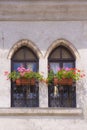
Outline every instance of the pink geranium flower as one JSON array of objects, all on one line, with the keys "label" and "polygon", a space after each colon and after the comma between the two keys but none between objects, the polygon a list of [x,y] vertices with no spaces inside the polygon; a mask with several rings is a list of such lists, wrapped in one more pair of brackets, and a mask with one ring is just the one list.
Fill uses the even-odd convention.
[{"label": "pink geranium flower", "polygon": [[58,66],[57,70],[60,71],[61,70]]},{"label": "pink geranium flower", "polygon": [[10,73],[7,71],[4,72],[8,79],[10,79],[14,81],[17,81],[15,80],[23,78],[26,79],[30,79],[34,78],[35,80],[39,80],[40,81],[41,80],[42,82],[43,76],[37,72],[34,72],[29,69],[30,68],[27,69],[22,66],[21,66],[17,68],[17,71],[15,71],[15,70]]},{"label": "pink geranium flower", "polygon": [[66,71],[70,71],[70,68],[66,67],[65,69]]},{"label": "pink geranium flower", "polygon": [[31,70],[30,69],[26,69],[26,72],[31,72]]},{"label": "pink geranium flower", "polygon": [[23,67],[21,66],[17,68],[17,71],[20,72],[25,72],[27,70]]},{"label": "pink geranium flower", "polygon": [[4,74],[6,76],[10,73],[7,71],[5,71]]}]

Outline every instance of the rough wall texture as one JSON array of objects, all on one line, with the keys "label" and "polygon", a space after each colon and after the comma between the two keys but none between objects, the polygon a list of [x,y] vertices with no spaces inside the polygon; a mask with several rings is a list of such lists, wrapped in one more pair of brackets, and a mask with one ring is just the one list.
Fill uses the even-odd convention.
[{"label": "rough wall texture", "polygon": [[58,130],[58,129],[62,130],[66,130],[64,129],[71,130],[75,130],[77,129],[82,130],[86,130],[87,128],[87,121],[85,121],[78,119],[63,119],[57,118],[53,117],[55,118],[46,117],[42,118],[42,117],[37,118],[27,117],[17,117],[11,118],[13,117],[7,117],[9,118],[4,118],[0,119],[0,129],[3,130],[20,130],[18,129],[23,130],[32,130],[30,129],[35,130],[35,129],[42,130],[50,130],[48,129],[55,130],[53,129]]},{"label": "rough wall texture", "polygon": [[[42,0],[38,0],[39,2],[32,0],[35,2],[34,3],[30,1],[26,0],[26,3],[22,0],[12,2],[8,0],[9,2],[4,1],[0,0],[0,54],[0,109],[1,109],[0,113],[5,111],[5,109],[10,107],[11,103],[11,84],[9,80],[6,80],[6,77],[4,75],[4,71],[8,70],[9,72],[11,69],[11,57],[18,48],[24,44],[32,49],[32,47],[37,55],[38,55],[39,59],[39,71],[44,73],[45,78],[47,75],[47,66],[48,62],[47,60],[48,56],[52,49],[59,45],[62,40],[62,44],[68,47],[74,54],[76,58],[76,66],[79,68],[84,69],[86,75],[87,75],[87,22],[87,13],[86,15],[87,9],[87,1],[83,0],[83,2],[80,0],[74,0],[74,4],[71,0],[55,0],[55,3],[51,0],[48,1],[47,3]],[[34,129],[41,130],[50,130],[48,129],[55,130],[53,129],[58,130],[58,129],[63,130],[67,129],[68,130],[75,130],[77,129],[82,130],[86,130],[87,128],[87,76],[85,78],[85,79],[80,82],[77,83],[77,96],[76,94],[77,100],[77,108],[81,108],[82,112],[81,116],[77,117],[73,115],[69,116],[62,116],[61,114],[56,116],[33,116],[29,116],[25,114],[25,116],[19,116],[19,114],[15,116],[10,115],[10,113],[7,117],[6,115],[2,116],[0,114],[0,130],[36,130]],[[41,84],[40,82],[39,100],[40,108],[47,108],[48,106],[48,89],[46,85],[47,84]],[[45,20],[44,22],[40,20]],[[33,110],[31,109],[31,110],[33,114]],[[7,113],[8,109],[6,111]]]},{"label": "rough wall texture", "polygon": [[[23,42],[23,39],[26,39],[27,41],[31,41],[30,45],[30,47],[32,43],[37,47],[36,51],[40,51],[39,55],[38,53],[39,59],[39,71],[45,72],[44,73],[45,78],[47,75],[47,52],[49,53],[52,48],[51,47],[55,45],[56,47],[57,43],[56,43],[57,41],[59,45],[58,39],[62,39],[60,41],[62,40],[66,46],[70,45],[71,51],[73,48],[73,54],[75,50],[76,52],[76,66],[84,70],[87,75],[87,62],[86,58],[87,54],[87,42],[86,44],[87,36],[87,22],[82,22],[78,21],[78,22],[74,21],[70,22],[69,21],[61,22],[56,21],[56,22],[49,21],[41,22],[13,22],[9,21],[7,22],[1,21],[0,23],[0,69],[1,67],[0,74],[0,107],[2,108],[6,108],[10,107],[11,102],[10,98],[11,94],[11,88],[10,81],[5,79],[7,78],[4,75],[4,71],[6,70],[10,71],[11,67],[11,63],[10,59],[11,53],[15,52],[16,47],[14,46],[21,44],[20,41]],[[86,76],[84,80],[79,83],[77,83],[77,106],[78,108],[82,108],[84,116],[80,118],[76,118],[73,116],[68,117],[64,116],[64,117],[59,116],[53,117],[43,117],[37,116],[39,117],[25,116],[20,116],[22,117],[16,116],[5,117],[0,117],[0,129],[3,130],[7,129],[8,130],[18,130],[16,129],[25,130],[32,129],[32,130],[36,129],[41,130],[50,130],[48,129],[56,130],[59,128],[60,130],[64,130],[65,128],[69,130],[75,130],[77,129],[82,130],[82,129],[86,130],[87,128],[87,121],[86,123],[87,115],[87,83]],[[40,102],[40,107],[48,107],[48,95],[47,88],[45,84],[40,84],[40,98],[39,96]]]},{"label": "rough wall texture", "polygon": [[59,0],[41,0],[16,0],[10,1],[12,0],[6,0],[4,1],[0,0],[0,20],[7,20],[5,21],[11,20],[18,21],[16,20],[25,21],[29,21],[27,20],[34,21],[39,21],[44,20],[42,21],[49,20],[53,21],[62,20],[60,21],[65,20],[69,21],[78,20],[87,20],[87,14],[86,16],[87,8],[87,1],[85,0],[64,0],[66,1],[62,0],[63,1]]}]

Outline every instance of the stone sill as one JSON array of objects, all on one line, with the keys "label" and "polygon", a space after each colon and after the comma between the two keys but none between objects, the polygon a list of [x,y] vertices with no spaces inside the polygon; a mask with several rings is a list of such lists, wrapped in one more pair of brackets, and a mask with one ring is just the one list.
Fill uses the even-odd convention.
[{"label": "stone sill", "polygon": [[83,114],[82,109],[78,108],[5,108],[7,109],[3,108],[5,109],[0,109],[0,116],[69,116],[78,117],[82,117]]}]

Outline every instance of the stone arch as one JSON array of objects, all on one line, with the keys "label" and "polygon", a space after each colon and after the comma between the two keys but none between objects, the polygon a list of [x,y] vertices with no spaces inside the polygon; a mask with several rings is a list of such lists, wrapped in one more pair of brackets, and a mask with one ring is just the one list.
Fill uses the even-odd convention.
[{"label": "stone arch", "polygon": [[77,50],[74,46],[73,44],[68,41],[64,39],[59,39],[55,41],[49,46],[49,48],[47,50],[46,55],[45,53],[45,58],[48,58],[49,55],[52,51],[53,50],[57,47],[61,45],[62,45],[69,49],[75,58],[76,59],[80,58],[80,56]]},{"label": "stone arch", "polygon": [[33,50],[39,59],[44,56],[42,54],[41,52],[37,46],[31,41],[29,40],[23,39],[14,44],[10,50],[7,58],[11,59],[14,54],[20,47],[25,46],[30,48],[31,50],[32,48],[32,52]]}]

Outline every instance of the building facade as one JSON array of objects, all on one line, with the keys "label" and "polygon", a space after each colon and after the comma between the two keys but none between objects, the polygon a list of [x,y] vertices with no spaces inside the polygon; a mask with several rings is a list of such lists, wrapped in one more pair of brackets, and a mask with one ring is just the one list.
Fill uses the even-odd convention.
[{"label": "building facade", "polygon": [[[60,47],[64,47],[73,55],[74,59],[74,67],[78,68],[84,71],[85,75],[87,75],[87,57],[86,59],[87,53],[87,17],[86,13],[87,9],[87,4],[86,0],[80,1],[82,0],[65,0],[67,1],[61,0],[53,0],[55,1],[49,0],[17,0],[19,1],[13,0],[14,1],[8,0],[4,1],[0,0],[0,69],[0,110],[0,129],[3,130],[31,130],[37,129],[40,130],[48,130],[50,129],[55,130],[59,129],[62,130],[66,129],[70,130],[77,129],[82,130],[82,129],[86,130],[87,128],[87,83],[86,77],[82,80],[80,82],[76,82],[76,95],[75,93],[76,101],[76,105],[73,107],[49,107],[48,88],[48,84],[40,82],[39,85],[39,103],[38,107],[12,107],[12,82],[6,79],[4,72],[7,71],[11,72],[12,69],[13,57],[19,58],[19,62],[22,56],[17,55],[17,57],[15,56],[18,51],[23,47],[29,49],[34,53],[38,60],[38,70],[41,74],[42,71],[45,78],[46,78],[48,74],[48,66],[49,60],[51,56],[50,55],[56,48]],[[53,54],[54,58],[56,57],[56,54]],[[63,56],[67,56],[66,52]],[[21,55],[23,53],[18,53]]]}]

